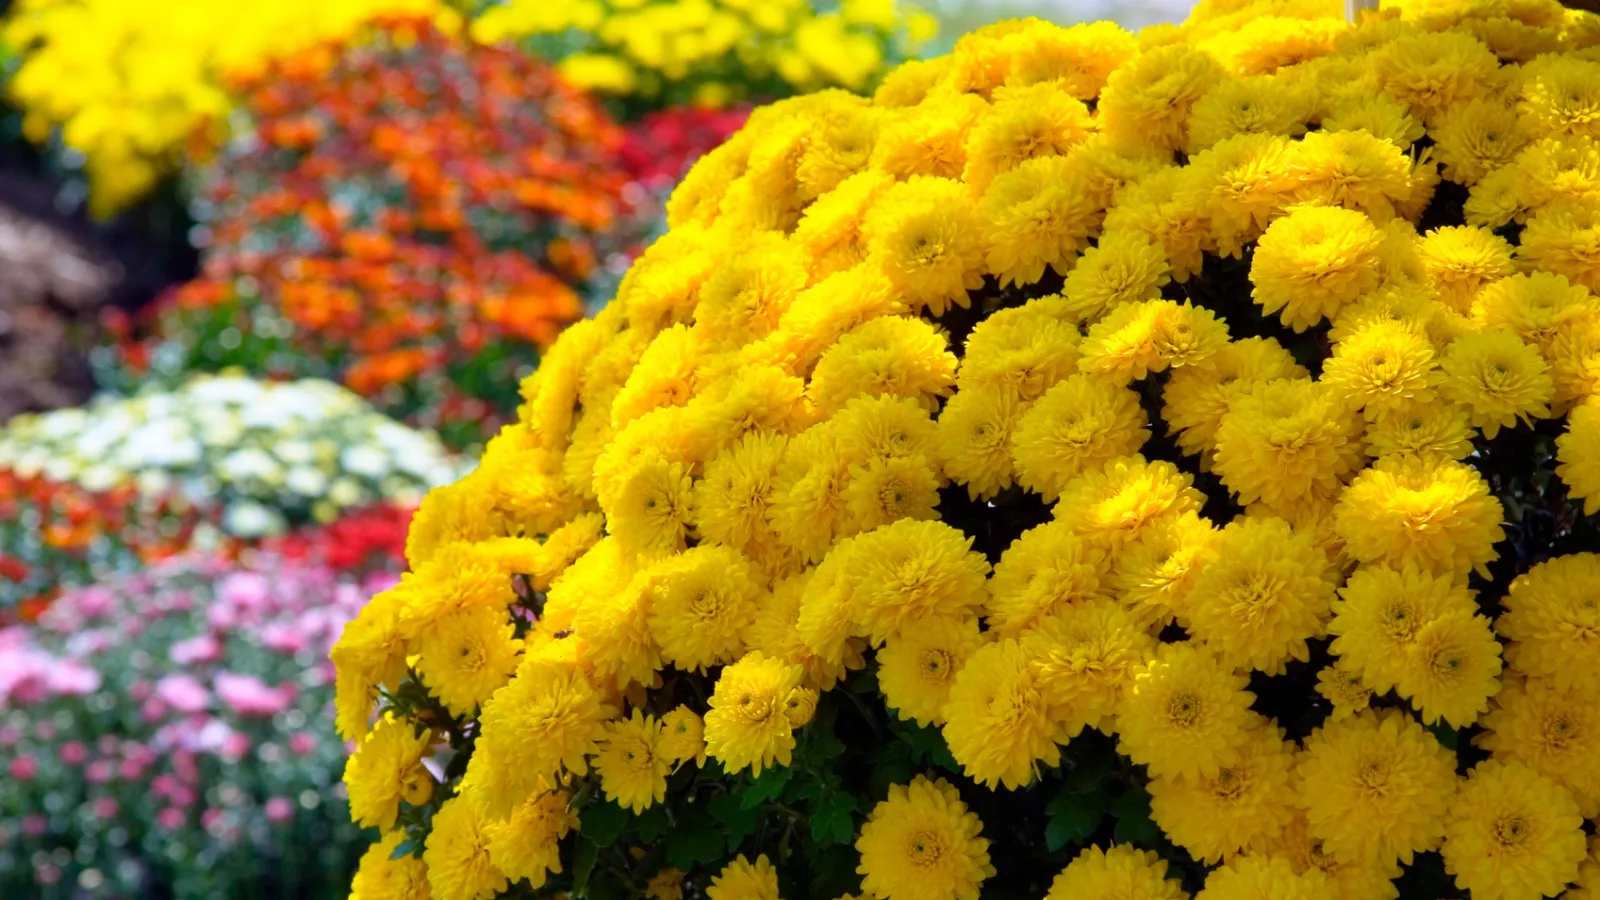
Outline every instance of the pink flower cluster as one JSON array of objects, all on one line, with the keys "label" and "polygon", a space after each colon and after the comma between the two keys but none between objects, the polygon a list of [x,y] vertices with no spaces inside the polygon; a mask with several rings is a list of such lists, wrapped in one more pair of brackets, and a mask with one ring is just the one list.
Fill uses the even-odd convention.
[{"label": "pink flower cluster", "polygon": [[[64,593],[37,622],[0,629],[0,761],[0,849],[0,897],[11,889],[74,878],[82,866],[165,881],[175,874],[152,870],[229,852],[275,853],[285,836],[255,846],[279,829],[306,829],[310,842],[351,827],[336,786],[346,749],[331,730],[334,673],[327,652],[367,598],[397,581],[396,573],[356,576],[307,560],[254,552],[241,561],[204,553],[179,556],[129,576]],[[85,838],[85,828],[145,835],[144,845],[184,844],[186,853],[134,854],[141,841],[91,843],[106,859],[71,862],[8,872],[6,859],[61,859],[60,853],[36,853]],[[108,896],[140,896],[141,883],[120,883]],[[21,856],[5,851],[18,846],[35,849]],[[6,809],[30,811],[7,819]],[[53,817],[34,810],[68,810]]]}]

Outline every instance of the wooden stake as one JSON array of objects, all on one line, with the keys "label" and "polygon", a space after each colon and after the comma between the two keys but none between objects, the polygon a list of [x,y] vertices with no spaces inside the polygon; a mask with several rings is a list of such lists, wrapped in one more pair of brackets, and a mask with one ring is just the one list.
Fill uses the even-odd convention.
[{"label": "wooden stake", "polygon": [[1345,0],[1345,13],[1347,21],[1353,24],[1357,23],[1361,11],[1368,9],[1375,10],[1379,7],[1378,0]]}]

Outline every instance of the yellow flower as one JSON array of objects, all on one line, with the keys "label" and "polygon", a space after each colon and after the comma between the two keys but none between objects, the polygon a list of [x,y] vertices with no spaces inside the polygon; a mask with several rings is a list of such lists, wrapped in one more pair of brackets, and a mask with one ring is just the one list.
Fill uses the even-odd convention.
[{"label": "yellow flower", "polygon": [[1209,520],[1190,512],[1157,524],[1122,550],[1112,561],[1111,582],[1114,596],[1132,610],[1141,623],[1149,627],[1160,627],[1176,619],[1187,620],[1189,597],[1205,564],[1214,558],[1213,550],[1219,533]]},{"label": "yellow flower", "polygon": [[393,855],[406,836],[400,829],[387,833],[364,852],[352,881],[350,893],[352,900],[428,900],[427,868],[423,861],[411,855],[404,855],[397,859]]},{"label": "yellow flower", "polygon": [[1054,879],[1045,900],[1119,900],[1135,898],[1142,900],[1185,900],[1186,896],[1177,880],[1167,878],[1168,864],[1154,852],[1123,844],[1104,850],[1097,846],[1090,846],[1073,859]]},{"label": "yellow flower", "polygon": [[1600,290],[1600,211],[1594,210],[1592,202],[1561,200],[1548,206],[1529,217],[1517,251],[1518,259],[1525,268],[1537,268],[1562,276],[1593,291]]},{"label": "yellow flower", "polygon": [[714,877],[706,890],[707,900],[780,900],[777,872],[763,853],[752,863],[741,854]]},{"label": "yellow flower", "polygon": [[1068,608],[1106,597],[1102,582],[1107,570],[1106,554],[1085,543],[1066,523],[1058,521],[1034,527],[1023,533],[1002,554],[987,585],[989,597],[984,610],[989,628],[1002,637],[1018,637]]},{"label": "yellow flower", "polygon": [[765,656],[756,650],[723,670],[717,681],[704,724],[707,755],[720,761],[727,772],[734,773],[750,768],[758,776],[764,767],[789,764],[795,743],[793,727],[784,713],[790,694],[800,686],[801,668]]},{"label": "yellow flower", "polygon": [[1306,379],[1282,379],[1260,383],[1237,395],[1221,418],[1215,434],[1214,470],[1243,505],[1260,501],[1279,509],[1299,502],[1310,492],[1333,493],[1345,477],[1363,462],[1361,442],[1362,423],[1334,389]]},{"label": "yellow flower", "polygon": [[684,873],[676,868],[667,867],[661,870],[651,877],[646,885],[645,894],[650,900],[682,900],[683,892]]},{"label": "yellow flower", "polygon": [[1510,589],[1502,601],[1503,611],[1494,624],[1498,633],[1512,642],[1505,650],[1507,665],[1526,675],[1552,677],[1559,687],[1590,683],[1600,676],[1600,603],[1596,603],[1596,587],[1600,585],[1600,556],[1588,552],[1555,557],[1540,563],[1512,581]]},{"label": "yellow flower", "polygon": [[1187,121],[1191,108],[1223,75],[1221,67],[1207,54],[1180,43],[1149,50],[1110,73],[1097,108],[1103,130],[1118,141],[1134,145],[1151,144],[1167,149],[1179,149],[1187,143]]},{"label": "yellow flower", "polygon": [[433,817],[431,830],[426,840],[423,860],[427,867],[431,900],[488,900],[506,887],[509,878],[491,861],[489,825],[464,799],[454,798],[445,802]]},{"label": "yellow flower", "polygon": [[1438,456],[1459,460],[1471,454],[1473,433],[1464,410],[1455,404],[1410,402],[1380,413],[1368,426],[1365,434],[1368,455],[1377,458],[1407,454],[1418,456]]},{"label": "yellow flower", "polygon": [[662,732],[658,747],[659,753],[677,764],[692,759],[702,763],[705,757],[704,723],[700,716],[687,706],[680,705],[662,716]]},{"label": "yellow flower", "polygon": [[1064,723],[1066,736],[1074,736],[1086,726],[1109,731],[1109,718],[1114,715],[1138,672],[1155,653],[1155,642],[1126,608],[1109,599],[1099,599],[1069,608],[1043,621],[1037,628],[1023,636],[1024,647],[1039,675],[1039,688],[1052,707],[1052,717]]},{"label": "yellow flower", "polygon": [[989,114],[972,130],[967,147],[967,162],[961,178],[978,195],[985,194],[998,177],[1014,170],[1030,159],[1064,155],[1074,146],[1086,140],[1093,128],[1091,117],[1084,104],[1050,82],[1039,82],[1030,85],[1001,87],[994,92],[994,102]]},{"label": "yellow flower", "polygon": [[1171,840],[1205,863],[1214,863],[1256,843],[1275,839],[1294,817],[1295,807],[1289,788],[1294,757],[1292,750],[1282,739],[1278,729],[1260,725],[1249,730],[1233,758],[1213,775],[1154,777],[1149,784],[1152,819]]},{"label": "yellow flower", "polygon": [[1550,679],[1541,677],[1505,683],[1482,723],[1485,730],[1476,740],[1498,760],[1522,764],[1558,782],[1570,792],[1586,818],[1600,810],[1600,771],[1591,762],[1600,754],[1600,714],[1581,687],[1560,688]]},{"label": "yellow flower", "polygon": [[505,820],[487,823],[482,827],[488,839],[487,846],[491,863],[510,880],[519,881],[525,879],[536,889],[544,884],[549,873],[559,874],[563,872],[558,842],[580,823],[569,807],[571,796],[566,790],[532,794],[516,806]]},{"label": "yellow flower", "polygon": [[1558,465],[1556,469],[1557,474],[1566,485],[1570,496],[1583,500],[1585,515],[1593,515],[1600,510],[1600,406],[1592,402],[1586,402],[1569,412],[1567,430],[1556,441]]},{"label": "yellow flower", "polygon": [[1442,301],[1457,312],[1468,313],[1475,296],[1480,289],[1513,273],[1512,248],[1504,239],[1487,230],[1468,226],[1450,226],[1430,231],[1418,244],[1417,251],[1428,278]]},{"label": "yellow flower", "polygon": [[650,627],[665,659],[684,669],[701,669],[735,660],[744,649],[744,634],[754,621],[763,591],[751,563],[736,551],[723,546],[707,544],[686,551],[655,566],[650,570]]},{"label": "yellow flower", "polygon": [[1498,98],[1478,98],[1449,107],[1438,118],[1431,132],[1435,140],[1435,152],[1443,165],[1444,175],[1451,180],[1469,186],[1475,185],[1490,172],[1512,161],[1527,140],[1527,135],[1518,127],[1516,112]]},{"label": "yellow flower", "polygon": [[[999,389],[1009,397],[1024,402],[1036,400],[1055,384],[1077,372],[1079,335],[1075,327],[1058,316],[1057,307],[1049,298],[1040,298],[1016,308],[997,311],[975,327],[966,342],[957,380],[961,392],[988,387]],[[951,402],[959,401],[960,393]]]},{"label": "yellow flower", "polygon": [[1066,301],[1064,307],[1075,321],[1093,323],[1121,305],[1159,299],[1161,287],[1169,282],[1169,267],[1165,252],[1145,235],[1135,232],[1117,231],[1105,233],[1096,246],[1084,251],[1065,278],[1061,293]]},{"label": "yellow flower", "polygon": [[954,787],[943,781],[918,776],[907,785],[890,785],[888,797],[873,808],[855,844],[862,858],[857,870],[863,877],[863,890],[885,900],[978,899],[981,882],[996,874],[988,853],[989,841],[981,836],[982,824],[960,799]]},{"label": "yellow flower", "polygon": [[500,687],[508,681],[518,664],[521,641],[512,637],[513,627],[502,610],[480,607],[451,614],[440,619],[424,632],[418,643],[419,659],[416,668],[421,678],[451,713],[458,716],[469,716]]},{"label": "yellow flower", "polygon": [[1261,670],[1269,674],[1282,674],[1287,661],[1309,659],[1307,640],[1321,635],[1334,595],[1335,582],[1330,576],[1326,555],[1305,534],[1297,534],[1281,519],[1250,516],[1229,524],[1220,533],[1207,564],[1201,570],[1184,607],[1191,635],[1211,649],[1226,666]]},{"label": "yellow flower", "polygon": [[1479,763],[1462,783],[1454,799],[1442,849],[1446,871],[1454,875],[1457,886],[1484,900],[1555,895],[1577,877],[1587,851],[1582,819],[1571,796],[1555,782],[1520,764],[1490,760]]},{"label": "yellow flower", "polygon": [[1160,645],[1154,659],[1136,676],[1117,718],[1118,750],[1137,763],[1147,765],[1153,777],[1214,777],[1225,766],[1234,762],[1254,723],[1250,706],[1255,696],[1244,689],[1249,680],[1220,664],[1207,650],[1188,643]]},{"label": "yellow flower", "polygon": [[887,704],[903,720],[914,720],[920,725],[943,725],[946,721],[943,711],[957,674],[984,642],[975,618],[963,620],[933,618],[916,628],[906,630],[889,639],[877,653],[878,683]]},{"label": "yellow flower", "polygon": [[946,404],[938,420],[938,457],[943,474],[948,480],[966,485],[969,496],[974,499],[987,499],[1010,485],[1013,479],[1012,444],[1013,431],[1021,416],[1021,403],[1006,388],[981,384],[964,388]]},{"label": "yellow flower", "polygon": [[856,540],[848,566],[855,594],[851,601],[856,619],[864,634],[879,644],[912,623],[935,617],[961,619],[974,612],[984,599],[984,579],[990,568],[982,555],[971,550],[972,539],[942,522],[903,519],[865,534]]},{"label": "yellow flower", "polygon": [[531,657],[525,660],[512,680],[484,704],[480,718],[482,728],[473,762],[487,749],[484,778],[493,778],[505,788],[484,794],[491,810],[505,811],[536,790],[549,784],[562,768],[579,776],[588,772],[587,757],[594,753],[597,740],[605,734],[603,725],[615,712],[583,674],[568,664]]},{"label": "yellow flower", "polygon": [[423,805],[433,796],[435,781],[421,761],[431,745],[431,735],[425,731],[419,734],[411,723],[391,718],[381,720],[350,757],[345,767],[344,783],[348,792],[352,819],[361,825],[386,830],[393,828],[402,800],[411,805]]},{"label": "yellow flower", "polygon": [[1369,418],[1377,418],[1388,412],[1413,406],[1427,406],[1433,395],[1433,385],[1438,381],[1434,348],[1426,336],[1400,323],[1387,322],[1369,325],[1354,332],[1335,345],[1333,355],[1324,365],[1321,381],[1350,406],[1364,408]]},{"label": "yellow flower", "polygon": [[1362,562],[1383,562],[1395,567],[1413,563],[1431,572],[1463,572],[1484,567],[1498,556],[1493,545],[1504,538],[1501,506],[1478,473],[1462,463],[1440,458],[1394,457],[1382,459],[1356,477],[1340,497],[1335,513],[1335,528],[1352,556]]},{"label": "yellow flower", "polygon": [[1456,338],[1443,357],[1441,390],[1445,396],[1467,409],[1470,423],[1483,431],[1486,437],[1493,438],[1501,427],[1515,427],[1519,419],[1526,421],[1551,415],[1548,405],[1554,395],[1554,385],[1545,362],[1537,348],[1525,344],[1511,331],[1501,328],[1488,328]]},{"label": "yellow flower", "polygon": [[1495,639],[1489,620],[1482,616],[1463,612],[1453,612],[1421,625],[1407,650],[1396,686],[1397,693],[1411,701],[1425,722],[1430,724],[1442,719],[1452,728],[1460,728],[1472,723],[1488,706],[1488,698],[1498,690],[1501,669],[1500,646]]},{"label": "yellow flower", "polygon": [[921,319],[892,316],[869,320],[841,337],[819,360],[806,391],[821,412],[833,414],[855,397],[890,395],[915,399],[931,408],[955,386],[956,357],[947,350],[947,339]]},{"label": "yellow flower", "polygon": [[999,278],[1002,285],[1027,286],[1043,279],[1046,266],[1058,273],[1066,270],[1075,254],[1095,228],[1097,209],[1087,185],[1087,173],[1074,157],[1046,156],[1024,161],[994,178],[981,195],[980,207],[990,236],[987,246],[985,271]]},{"label": "yellow flower", "polygon": [[1438,847],[1455,784],[1455,757],[1413,719],[1396,709],[1378,711],[1366,711],[1319,728],[1307,739],[1297,770],[1300,803],[1307,812],[1311,836],[1322,841],[1326,851],[1342,862],[1357,864],[1367,861],[1410,863],[1414,854]]},{"label": "yellow flower", "polygon": [[[1375,225],[1385,226],[1402,213],[1401,207],[1413,200],[1417,185],[1411,159],[1395,144],[1363,131],[1312,132],[1294,145],[1292,169],[1297,181],[1290,199],[1365,213]],[[1354,240],[1363,229],[1343,235],[1351,243],[1340,245],[1341,228],[1332,228],[1320,237],[1326,244],[1310,261],[1331,264],[1330,250],[1357,250],[1362,244]],[[1313,277],[1318,283],[1334,277],[1334,269],[1318,269]],[[1346,272],[1341,280],[1347,285],[1353,273]],[[1325,288],[1333,288],[1335,283],[1325,283]],[[1340,217],[1351,223],[1356,220]]]},{"label": "yellow flower", "polygon": [[1262,235],[1251,264],[1250,275],[1255,300],[1266,314],[1279,314],[1283,323],[1300,332],[1338,313],[1342,308],[1377,287],[1380,278],[1378,250],[1382,239],[1370,219],[1360,212],[1333,206],[1298,207],[1271,224]]},{"label": "yellow flower", "polygon": [[1273,338],[1250,337],[1228,343],[1203,362],[1173,371],[1163,391],[1162,419],[1178,434],[1178,444],[1186,453],[1193,454],[1214,448],[1216,432],[1234,399],[1251,391],[1255,385],[1278,380],[1304,379],[1307,374]]},{"label": "yellow flower", "polygon": [[943,735],[951,753],[970,778],[992,789],[1001,784],[1013,790],[1034,782],[1041,763],[1048,768],[1060,763],[1058,740],[1065,740],[1062,724],[1052,719],[1049,699],[1042,690],[1042,678],[1029,651],[1016,639],[1002,639],[982,645],[959,671],[944,709]]},{"label": "yellow flower", "polygon": [[1337,723],[1369,707],[1374,692],[1362,681],[1358,672],[1335,662],[1318,670],[1316,691],[1325,698],[1332,708],[1327,721]]},{"label": "yellow flower", "polygon": [[1146,462],[1142,456],[1133,455],[1111,460],[1100,468],[1087,472],[1069,485],[1053,508],[1054,519],[1065,523],[1091,546],[1109,552],[1114,552],[1143,536],[1147,529],[1190,511],[1199,511],[1204,499],[1192,486],[1192,477],[1165,461]]},{"label": "yellow flower", "polygon": [[1011,453],[1017,484],[1042,495],[1047,501],[1056,499],[1064,487],[1078,475],[1120,457],[1137,452],[1149,437],[1147,418],[1139,402],[1138,394],[1099,376],[1080,374],[1054,384],[1040,399],[1020,415],[1012,431]]},{"label": "yellow flower", "polygon": [[867,264],[879,268],[912,309],[926,306],[932,315],[941,315],[949,305],[969,306],[968,291],[981,285],[985,232],[976,201],[961,183],[947,179],[924,176],[915,176],[886,190],[869,212],[863,224],[868,250]]},{"label": "yellow flower", "polygon": [[1469,101],[1486,94],[1493,83],[1498,62],[1490,50],[1470,35],[1444,32],[1402,37],[1374,51],[1372,62],[1373,71],[1382,90],[1411,106],[1412,110],[1425,119],[1459,102]]},{"label": "yellow flower", "polygon": [[653,717],[643,716],[636,708],[629,720],[606,723],[606,738],[599,743],[594,764],[607,798],[637,814],[665,797],[666,777],[670,768],[670,758],[663,748],[662,723]]},{"label": "yellow flower", "polygon": [[1333,885],[1320,870],[1312,869],[1297,874],[1291,863],[1282,857],[1247,854],[1214,870],[1207,876],[1205,887],[1195,896],[1195,900],[1333,900],[1340,896]]},{"label": "yellow flower", "polygon": [[1168,300],[1150,300],[1121,305],[1089,328],[1081,346],[1080,368],[1087,372],[1106,377],[1119,385],[1143,378],[1149,373],[1203,362],[1228,343],[1227,326],[1208,309]]},{"label": "yellow flower", "polygon": [[1381,565],[1360,567],[1339,591],[1340,598],[1332,603],[1333,618],[1327,629],[1335,635],[1330,650],[1373,691],[1387,691],[1399,683],[1409,666],[1407,661],[1423,628],[1440,619],[1457,615],[1471,615],[1477,608],[1473,592],[1467,589],[1464,579],[1451,573],[1433,575],[1410,563],[1400,570]]}]

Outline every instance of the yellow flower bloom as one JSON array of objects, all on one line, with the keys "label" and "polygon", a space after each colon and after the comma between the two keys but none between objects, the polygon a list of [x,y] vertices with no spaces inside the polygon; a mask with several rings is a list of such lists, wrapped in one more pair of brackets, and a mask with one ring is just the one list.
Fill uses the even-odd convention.
[{"label": "yellow flower bloom", "polygon": [[705,716],[704,731],[707,755],[720,761],[728,772],[738,772],[749,767],[757,776],[766,767],[789,764],[795,743],[792,726],[784,711],[790,695],[800,686],[801,669],[777,659],[769,659],[756,650],[722,670],[709,703],[711,708]]},{"label": "yellow flower bloom", "polygon": [[1482,568],[1498,556],[1493,545],[1503,539],[1501,503],[1491,495],[1481,476],[1466,465],[1443,458],[1387,457],[1357,476],[1339,499],[1334,526],[1353,557],[1362,562],[1382,562],[1395,567],[1413,563],[1434,573],[1461,572]]},{"label": "yellow flower bloom", "polygon": [[1058,741],[1065,741],[1064,725],[1052,718],[1050,699],[1043,690],[1042,676],[1029,649],[1016,639],[1003,639],[980,646],[958,673],[944,709],[943,735],[953,757],[970,777],[992,789],[1001,784],[1013,790],[1033,783],[1042,764],[1047,767],[1060,764]]},{"label": "yellow flower bloom", "polygon": [[777,873],[765,855],[759,855],[753,863],[741,854],[713,878],[706,890],[707,900],[780,900]]},{"label": "yellow flower bloom", "polygon": [[1363,712],[1320,728],[1308,738],[1297,768],[1300,802],[1307,812],[1311,836],[1321,840],[1326,851],[1342,862],[1357,864],[1370,860],[1386,864],[1394,860],[1409,864],[1414,854],[1436,848],[1444,832],[1445,816],[1452,798],[1455,781],[1454,755],[1439,745],[1436,739],[1406,714],[1393,709]]},{"label": "yellow flower bloom", "polygon": [[1462,783],[1454,799],[1442,849],[1446,870],[1454,875],[1457,886],[1487,900],[1518,897],[1554,896],[1577,877],[1588,851],[1577,806],[1567,792],[1551,780],[1519,764],[1488,760],[1477,765]]},{"label": "yellow flower bloom", "polygon": [[421,762],[432,742],[429,732],[420,733],[408,722],[385,717],[367,736],[347,761],[344,774],[344,783],[349,794],[352,819],[362,825],[387,830],[393,827],[402,801],[412,805],[425,804],[434,794],[435,780]]},{"label": "yellow flower bloom", "polygon": [[396,860],[392,855],[405,838],[405,832],[397,830],[388,833],[364,852],[351,884],[351,897],[355,900],[428,900],[427,868],[423,861],[408,854]]},{"label": "yellow flower bloom", "polygon": [[1147,900],[1185,900],[1186,896],[1177,880],[1167,878],[1168,864],[1153,851],[1140,850],[1128,845],[1116,845],[1107,850],[1092,845],[1078,855],[1053,881],[1045,900],[1114,900],[1137,897]]},{"label": "yellow flower bloom", "polygon": [[1137,675],[1118,716],[1119,752],[1148,767],[1154,777],[1215,777],[1223,767],[1235,761],[1255,722],[1250,707],[1254,695],[1244,690],[1248,680],[1220,664],[1208,651],[1186,643],[1160,645],[1154,659]]},{"label": "yellow flower bloom", "polygon": [[1332,900],[1339,895],[1334,886],[1320,870],[1312,869],[1297,874],[1289,861],[1281,857],[1248,854],[1209,873],[1203,890],[1195,895],[1195,900],[1300,900]]},{"label": "yellow flower bloom", "polygon": [[1260,726],[1249,730],[1233,758],[1213,775],[1157,777],[1150,781],[1152,819],[1176,843],[1198,859],[1211,864],[1251,845],[1273,840],[1286,828],[1296,812],[1289,789],[1294,754],[1275,728]]},{"label": "yellow flower bloom", "polygon": [[662,723],[652,716],[643,716],[636,708],[629,720],[606,723],[606,737],[600,744],[593,762],[606,796],[621,806],[638,813],[663,799],[666,789],[666,778],[671,764],[669,754],[664,750]]},{"label": "yellow flower bloom", "polygon": [[1282,322],[1300,332],[1335,314],[1379,285],[1379,253],[1380,237],[1371,220],[1357,211],[1331,206],[1308,206],[1295,209],[1269,226],[1261,237],[1250,270],[1254,298],[1266,314],[1279,314]]},{"label": "yellow flower bloom", "polygon": [[510,880],[527,879],[530,885],[536,888],[543,885],[550,873],[559,874],[563,872],[558,842],[580,823],[569,807],[571,796],[566,790],[532,794],[516,806],[507,819],[483,825],[490,862]]},{"label": "yellow flower bloom", "polygon": [[947,721],[943,711],[957,675],[984,641],[975,618],[960,620],[933,617],[926,625],[890,638],[878,652],[878,683],[887,704],[902,719],[914,720],[920,725],[942,725]]},{"label": "yellow flower bloom", "polygon": [[977,900],[981,883],[996,873],[988,853],[989,841],[981,836],[982,823],[961,801],[955,789],[945,781],[918,776],[908,785],[891,785],[887,799],[873,808],[855,844],[862,858],[857,870],[863,877],[863,890],[886,900],[916,900],[920,898],[947,897],[956,900]]}]

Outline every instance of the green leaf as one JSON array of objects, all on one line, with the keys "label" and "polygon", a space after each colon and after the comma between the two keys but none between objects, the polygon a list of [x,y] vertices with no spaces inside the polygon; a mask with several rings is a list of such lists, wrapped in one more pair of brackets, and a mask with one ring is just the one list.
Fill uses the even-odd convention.
[{"label": "green leaf", "polygon": [[396,846],[390,857],[391,860],[397,860],[409,856],[419,856],[424,848],[423,841],[416,838],[408,838]]},{"label": "green leaf", "polygon": [[860,857],[850,845],[835,845],[812,855],[809,868],[813,874],[809,896],[820,898],[834,898],[860,892],[860,877],[856,872]]},{"label": "green leaf", "polygon": [[721,825],[725,833],[730,852],[735,852],[744,839],[754,831],[760,815],[760,810],[744,808],[736,794],[724,793],[717,796],[710,801],[709,806],[710,812]]},{"label": "green leaf", "polygon": [[599,847],[608,847],[615,843],[631,817],[629,813],[613,802],[607,801],[595,805],[583,811],[580,815],[580,833],[591,840]]},{"label": "green leaf", "polygon": [[635,827],[639,840],[646,845],[653,844],[667,828],[669,824],[668,817],[663,804],[657,803],[648,808],[636,818]]},{"label": "green leaf", "polygon": [[669,832],[666,838],[664,851],[673,866],[686,871],[698,863],[711,863],[723,857],[727,846],[723,833],[713,824],[703,819],[693,819]]},{"label": "green leaf", "polygon": [[751,784],[740,792],[742,808],[748,810],[757,808],[780,795],[794,773],[791,768],[770,768],[753,780]]},{"label": "green leaf", "polygon": [[1147,846],[1159,843],[1162,831],[1152,822],[1150,815],[1150,795],[1141,787],[1132,787],[1112,803],[1111,812],[1118,819],[1113,838],[1119,843],[1130,843]]},{"label": "green leaf", "polygon": [[575,894],[583,895],[587,887],[598,857],[598,847],[591,841],[579,838],[576,842],[573,876],[573,889]]},{"label": "green leaf", "polygon": [[886,796],[890,785],[908,783],[916,773],[916,766],[913,760],[911,747],[902,742],[895,742],[886,745],[876,754],[869,781],[869,788],[874,798]]},{"label": "green leaf", "polygon": [[1459,742],[1459,734],[1456,730],[1449,727],[1444,721],[1441,720],[1432,725],[1426,726],[1428,731],[1433,734],[1441,746],[1453,752],[1457,750]]},{"label": "green leaf", "polygon": [[853,815],[857,803],[853,795],[840,792],[825,795],[811,808],[810,827],[813,839],[820,844],[847,844],[853,841],[855,834]]},{"label": "green leaf", "polygon": [[1054,852],[1067,846],[1086,843],[1098,828],[1104,816],[1106,803],[1109,798],[1104,790],[1096,790],[1086,794],[1075,793],[1064,789],[1047,807],[1046,847],[1049,851]]}]

